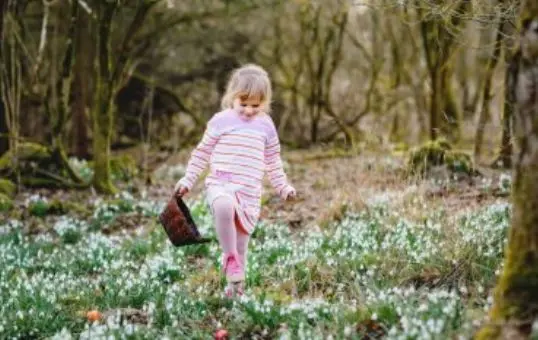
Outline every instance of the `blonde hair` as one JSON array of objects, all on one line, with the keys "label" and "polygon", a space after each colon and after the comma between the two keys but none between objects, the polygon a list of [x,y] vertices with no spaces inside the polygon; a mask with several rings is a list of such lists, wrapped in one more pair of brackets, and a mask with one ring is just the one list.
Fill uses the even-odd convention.
[{"label": "blonde hair", "polygon": [[262,103],[262,107],[265,112],[269,112],[272,95],[272,91],[271,84],[268,73],[260,66],[253,64],[247,64],[233,71],[227,85],[226,91],[222,98],[221,103],[222,109],[232,108],[234,100],[239,96],[243,95],[248,98],[255,97],[259,97]]}]

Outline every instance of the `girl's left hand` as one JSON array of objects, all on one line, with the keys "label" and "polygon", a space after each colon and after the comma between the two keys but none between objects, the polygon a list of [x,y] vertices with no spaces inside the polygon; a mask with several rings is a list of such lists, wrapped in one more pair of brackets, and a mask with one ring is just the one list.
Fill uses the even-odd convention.
[{"label": "girl's left hand", "polygon": [[294,188],[290,186],[285,190],[283,197],[282,198],[287,201],[289,201],[296,198],[297,194],[295,188]]}]

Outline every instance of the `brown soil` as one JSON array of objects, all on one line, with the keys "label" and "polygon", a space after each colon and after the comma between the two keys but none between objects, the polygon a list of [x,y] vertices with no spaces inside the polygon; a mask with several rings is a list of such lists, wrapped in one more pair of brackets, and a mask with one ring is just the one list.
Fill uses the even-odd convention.
[{"label": "brown soil", "polygon": [[[296,188],[298,195],[297,199],[285,203],[276,195],[267,181],[264,186],[264,203],[260,218],[266,221],[287,223],[293,229],[304,227],[325,227],[328,222],[340,219],[346,210],[356,211],[365,209],[367,202],[379,196],[388,197],[390,206],[406,205],[411,197],[417,197],[422,201],[438,204],[442,208],[452,211],[478,207],[488,204],[502,196],[495,192],[485,193],[478,187],[483,178],[467,179],[448,185],[437,185],[428,180],[419,181],[407,179],[404,174],[405,161],[402,157],[391,155],[390,151],[384,152],[372,152],[344,155],[329,150],[283,151],[283,159],[287,165],[286,170],[290,183]],[[186,164],[188,153],[184,153],[168,161],[172,164]],[[190,197],[201,197],[203,185],[199,180]],[[500,173],[492,170],[484,170],[485,177],[496,179]],[[173,187],[173,182],[159,189],[169,195]]]}]

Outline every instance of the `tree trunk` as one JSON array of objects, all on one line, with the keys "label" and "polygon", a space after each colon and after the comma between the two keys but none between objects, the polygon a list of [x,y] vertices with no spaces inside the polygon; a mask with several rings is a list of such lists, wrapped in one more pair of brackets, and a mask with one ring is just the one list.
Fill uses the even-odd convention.
[{"label": "tree trunk", "polygon": [[99,192],[112,194],[117,191],[111,180],[110,163],[110,154],[112,131],[114,122],[115,108],[114,98],[118,89],[126,79],[125,71],[129,62],[128,47],[135,34],[143,25],[145,18],[152,6],[158,3],[157,1],[138,0],[137,5],[137,10],[126,32],[117,54],[112,56],[110,45],[110,38],[113,18],[115,13],[121,6],[121,2],[105,2],[98,5],[98,20],[97,45],[95,50],[97,55],[95,93],[92,110],[93,141],[94,171],[93,185]]},{"label": "tree trunk", "polygon": [[[9,131],[7,123],[7,120],[3,98],[3,97],[0,93],[0,156],[4,154],[9,148]],[[7,1],[3,1],[0,5],[0,41],[3,41],[4,37],[3,26],[4,20],[7,10]],[[2,52],[0,47],[0,62],[3,62]]]},{"label": "tree trunk", "polygon": [[433,140],[437,139],[439,135],[439,114],[441,110],[442,105],[441,90],[441,79],[438,66],[431,71],[431,80],[432,84],[430,104],[430,139]]},{"label": "tree trunk", "polygon": [[[512,56],[507,68],[504,81],[505,92],[504,93],[504,98],[502,122],[502,135],[499,155],[493,164],[494,167],[507,168],[512,168],[512,155],[513,151],[512,140],[512,124],[515,100],[514,86],[510,84],[516,81],[514,78],[518,71],[518,64],[516,56]],[[509,51],[505,52],[509,54]]]},{"label": "tree trunk", "polygon": [[[446,59],[441,66],[442,70],[440,74],[441,79],[440,82],[441,88],[440,90],[442,103],[440,113],[441,118],[440,122],[443,133],[454,138],[456,140],[460,138],[461,131],[461,123],[462,113],[455,96],[452,84],[453,74],[453,61]],[[442,53],[450,54],[452,52],[448,50]]]},{"label": "tree trunk", "polygon": [[5,111],[3,100],[0,95],[0,156],[1,156],[6,152],[9,150],[9,131],[6,120]]},{"label": "tree trunk", "polygon": [[[504,58],[507,66],[504,81],[504,97],[502,123],[502,134],[500,150],[498,158],[495,160],[493,166],[497,167],[508,168],[512,168],[512,151],[513,147],[512,134],[512,127],[513,113],[515,105],[515,76],[519,73],[518,69],[519,65],[518,60],[519,56],[514,51],[513,40],[504,39]],[[505,27],[504,29],[510,36],[512,32],[507,31],[514,26],[509,23],[505,23]]]},{"label": "tree trunk", "polygon": [[418,15],[420,20],[420,25],[421,35],[426,62],[430,76],[431,91],[430,98],[430,138],[434,139],[437,138],[440,132],[456,139],[459,139],[459,133],[461,116],[460,109],[454,96],[452,86],[453,65],[452,56],[458,36],[453,33],[462,25],[462,16],[470,9],[470,1],[466,0],[460,0],[457,4],[456,10],[450,19],[450,29],[446,28],[447,23],[424,11],[429,9],[425,8],[423,2],[417,0],[416,2]]},{"label": "tree trunk", "polygon": [[93,45],[87,42],[92,40],[89,34],[90,22],[85,11],[79,11],[76,44],[76,56],[74,70],[75,73],[73,87],[74,98],[72,119],[73,123],[73,141],[74,147],[73,152],[76,157],[85,159],[89,158],[88,115],[87,109],[88,101],[88,79],[87,74],[92,71],[88,65],[88,61],[93,59]]},{"label": "tree trunk", "polygon": [[111,179],[110,162],[110,151],[113,117],[112,104],[110,100],[107,102],[103,99],[108,96],[109,86],[104,84],[98,84],[96,92],[95,106],[92,113],[93,123],[93,148],[94,170],[93,185],[99,192],[112,194],[116,192],[116,189],[112,183]]},{"label": "tree trunk", "polygon": [[111,26],[112,21],[116,7],[116,3],[99,4],[99,17],[97,43],[97,68],[96,85],[92,112],[94,169],[93,186],[100,192],[110,194],[114,194],[117,190],[114,186],[111,179],[110,162],[110,152],[112,129],[113,123],[112,96],[113,90],[111,82],[110,40]]},{"label": "tree trunk", "polygon": [[490,313],[490,322],[484,326],[478,335],[478,339],[506,338],[508,333],[521,338],[529,336],[532,328],[532,323],[538,316],[538,149],[538,103],[536,99],[538,95],[538,34],[535,30],[538,25],[538,4],[529,1],[522,13],[524,25],[521,31],[521,56],[519,60],[519,71],[514,82],[516,105],[514,113],[514,133],[517,149],[514,160],[514,179],[512,199],[513,205],[512,219],[503,272],[497,284],[494,303]]},{"label": "tree trunk", "polygon": [[483,102],[482,109],[480,113],[475,136],[474,154],[475,162],[480,157],[486,123],[490,117],[490,103],[492,98],[491,89],[494,71],[498,62],[501,50],[502,39],[505,34],[503,30],[504,25],[503,25],[501,17],[501,23],[499,24],[495,40],[494,49],[490,59],[487,64],[485,75],[485,81],[483,91]]}]

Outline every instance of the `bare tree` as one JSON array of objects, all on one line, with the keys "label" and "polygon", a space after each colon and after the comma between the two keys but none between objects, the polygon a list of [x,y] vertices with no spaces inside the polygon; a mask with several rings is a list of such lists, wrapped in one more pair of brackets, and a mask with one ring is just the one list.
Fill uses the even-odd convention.
[{"label": "bare tree", "polygon": [[[452,87],[453,63],[454,54],[464,16],[470,10],[471,0],[459,0],[452,3],[449,11],[432,10],[432,4],[426,5],[421,1],[416,1],[416,8],[419,16],[421,33],[427,67],[429,71],[431,91],[430,100],[430,138],[435,139],[442,133],[459,138],[459,134],[461,115],[460,109],[455,98]],[[444,5],[442,1],[433,1],[433,7]],[[436,13],[444,13],[448,12],[445,17]]]},{"label": "bare tree", "polygon": [[476,161],[479,158],[481,153],[481,149],[483,142],[485,127],[488,120],[490,120],[491,113],[490,112],[490,106],[492,98],[492,87],[493,75],[501,53],[503,37],[505,37],[507,33],[506,25],[504,21],[502,8],[500,8],[498,12],[498,26],[493,46],[493,50],[487,63],[486,69],[484,77],[484,81],[482,106],[476,128],[474,151],[474,157]]},{"label": "bare tree", "polygon": [[110,159],[110,149],[115,110],[114,105],[114,99],[117,92],[125,81],[129,70],[130,62],[129,54],[130,42],[141,27],[151,7],[156,4],[159,0],[137,0],[135,7],[135,12],[120,45],[119,53],[113,53],[111,47],[111,38],[113,23],[116,13],[123,5],[118,1],[103,2],[99,1],[94,1],[94,9],[96,13],[95,19],[98,24],[97,28],[96,47],[97,57],[96,64],[95,93],[92,107],[94,171],[93,185],[98,190],[105,193],[113,193],[117,190],[111,182]]}]

